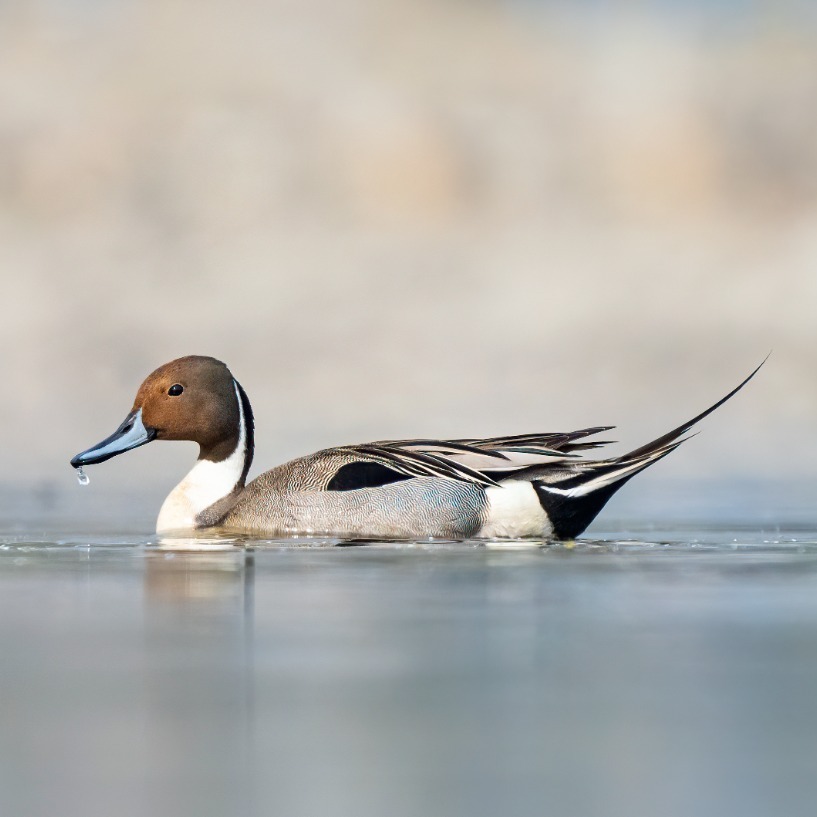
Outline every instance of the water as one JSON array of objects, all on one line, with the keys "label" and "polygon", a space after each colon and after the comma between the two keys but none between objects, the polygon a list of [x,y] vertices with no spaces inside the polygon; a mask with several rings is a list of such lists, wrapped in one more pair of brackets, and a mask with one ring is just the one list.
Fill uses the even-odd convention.
[{"label": "water", "polygon": [[78,466],[76,470],[76,474],[79,485],[86,486],[90,483],[90,479],[87,474],[85,474],[83,466]]},{"label": "water", "polygon": [[372,815],[574,815],[581,817],[812,815],[817,796],[817,537],[806,490],[744,493],[742,505],[722,490],[720,512],[709,490],[683,514],[650,497],[647,484],[603,516],[589,537],[571,545],[485,546],[472,543],[321,547],[322,542],[256,543],[253,550],[216,540],[202,552],[167,546],[138,529],[151,509],[125,500],[92,525],[71,512],[77,496],[41,492],[16,498],[0,539],[0,815],[44,815]]}]

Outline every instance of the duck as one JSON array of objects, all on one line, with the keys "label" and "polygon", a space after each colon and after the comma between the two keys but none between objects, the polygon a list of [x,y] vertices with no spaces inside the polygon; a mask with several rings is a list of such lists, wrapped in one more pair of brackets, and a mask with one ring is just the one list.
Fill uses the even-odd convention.
[{"label": "duck", "polygon": [[516,539],[571,540],[581,535],[609,500],[631,478],[668,455],[690,437],[684,434],[741,390],[761,368],[763,362],[733,390],[698,415],[656,439],[621,456],[597,459],[585,454],[610,443],[594,438],[614,426],[597,426],[566,432],[535,433],[486,438],[389,440],[327,448],[282,464],[247,482],[254,452],[254,416],[247,394],[225,363],[212,357],[194,355],[175,359],[152,372],[140,386],[129,414],[113,434],[73,457],[69,463],[77,469],[104,461],[155,440],[186,440],[200,445],[195,465],[163,501],[156,524],[157,534],[204,535],[223,532],[258,538],[327,537],[348,540],[472,540]]}]

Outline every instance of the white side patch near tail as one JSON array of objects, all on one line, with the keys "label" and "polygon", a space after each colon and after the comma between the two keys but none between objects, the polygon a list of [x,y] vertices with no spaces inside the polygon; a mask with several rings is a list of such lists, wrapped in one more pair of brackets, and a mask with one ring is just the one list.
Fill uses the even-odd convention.
[{"label": "white side patch near tail", "polygon": [[506,538],[547,537],[551,535],[553,530],[551,523],[540,502],[535,490],[530,482],[521,480],[509,480],[498,486],[487,487],[485,492],[488,503],[486,522],[477,534],[478,538]]}]

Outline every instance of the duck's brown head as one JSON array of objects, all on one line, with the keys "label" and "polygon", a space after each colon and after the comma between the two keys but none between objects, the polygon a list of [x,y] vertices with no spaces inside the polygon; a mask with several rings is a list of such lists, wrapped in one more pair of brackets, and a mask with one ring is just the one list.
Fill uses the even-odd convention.
[{"label": "duck's brown head", "polygon": [[139,388],[131,411],[117,430],[109,437],[73,458],[70,464],[75,467],[102,462],[116,455],[156,439],[194,441],[200,445],[200,459],[220,461],[230,456],[237,446],[243,427],[245,439],[251,450],[252,418],[245,394],[225,364],[215,358],[200,356],[187,356],[167,363],[148,376]]}]

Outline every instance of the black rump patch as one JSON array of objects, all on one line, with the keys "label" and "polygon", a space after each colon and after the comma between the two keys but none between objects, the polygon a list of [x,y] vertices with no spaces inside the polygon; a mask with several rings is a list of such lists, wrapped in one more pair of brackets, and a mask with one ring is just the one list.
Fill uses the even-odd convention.
[{"label": "black rump patch", "polygon": [[391,469],[384,465],[374,462],[363,461],[348,463],[341,466],[327,485],[327,490],[334,491],[343,491],[377,487],[405,480],[410,478]]},{"label": "black rump patch", "polygon": [[[583,533],[613,495],[630,477],[617,482],[603,486],[587,494],[571,497],[549,491],[546,485],[538,481],[532,481],[532,485],[537,493],[540,503],[552,524],[554,537],[561,540],[573,539]],[[580,484],[575,480],[567,480],[552,487],[567,488]]]}]

